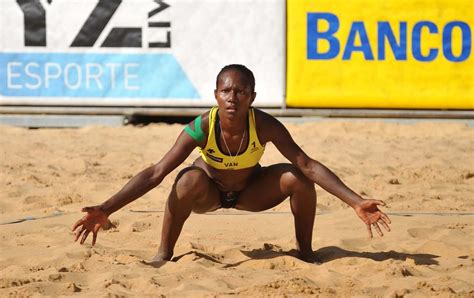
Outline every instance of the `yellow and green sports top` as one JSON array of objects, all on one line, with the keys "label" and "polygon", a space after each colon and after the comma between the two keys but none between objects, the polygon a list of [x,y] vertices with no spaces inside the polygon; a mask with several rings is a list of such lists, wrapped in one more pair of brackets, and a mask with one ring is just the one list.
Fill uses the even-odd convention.
[{"label": "yellow and green sports top", "polygon": [[[220,151],[216,138],[220,136],[216,132],[218,117],[217,113],[219,108],[214,107],[210,110],[209,117],[209,132],[206,144],[204,148],[199,147],[200,154],[205,163],[216,169],[233,170],[248,168],[252,167],[258,164],[264,152],[265,146],[260,143],[257,134],[256,130],[254,109],[250,107],[248,115],[248,136],[249,134],[247,149],[243,152],[233,157]],[[201,116],[196,118],[194,123],[195,129],[193,130],[188,126],[184,127],[186,132],[197,141],[201,140],[205,136],[201,128]]]}]

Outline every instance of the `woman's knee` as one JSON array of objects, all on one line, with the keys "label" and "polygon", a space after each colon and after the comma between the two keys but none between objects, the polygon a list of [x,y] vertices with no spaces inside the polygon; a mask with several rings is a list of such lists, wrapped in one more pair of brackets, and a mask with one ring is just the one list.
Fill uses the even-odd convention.
[{"label": "woman's knee", "polygon": [[291,193],[300,192],[315,193],[314,183],[310,180],[297,168],[291,164],[285,164],[284,166],[285,170],[282,176],[282,182],[285,186]]},{"label": "woman's knee", "polygon": [[178,198],[186,197],[197,198],[204,196],[207,194],[209,187],[209,182],[210,180],[206,173],[201,168],[195,167],[188,167],[180,172],[177,177],[174,185]]}]

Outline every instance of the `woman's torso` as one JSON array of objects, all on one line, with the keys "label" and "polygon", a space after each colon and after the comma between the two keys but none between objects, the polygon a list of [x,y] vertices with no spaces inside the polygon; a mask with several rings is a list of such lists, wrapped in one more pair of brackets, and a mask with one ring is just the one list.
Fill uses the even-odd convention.
[{"label": "woman's torso", "polygon": [[254,173],[260,168],[259,161],[263,153],[265,146],[261,144],[257,133],[255,115],[253,107],[249,109],[247,130],[242,141],[243,148],[237,156],[224,153],[220,139],[221,130],[220,129],[217,108],[213,108],[209,114],[208,123],[209,123],[206,146],[200,149],[201,156],[195,161],[194,165],[203,169],[216,184],[221,191],[239,191],[245,188]]}]

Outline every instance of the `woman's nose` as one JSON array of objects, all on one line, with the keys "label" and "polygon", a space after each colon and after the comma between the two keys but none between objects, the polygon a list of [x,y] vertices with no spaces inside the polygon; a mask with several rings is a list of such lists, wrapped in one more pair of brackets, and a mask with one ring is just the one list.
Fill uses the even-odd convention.
[{"label": "woman's nose", "polygon": [[237,98],[238,92],[236,90],[232,90],[229,95],[228,100],[233,101],[235,101]]}]

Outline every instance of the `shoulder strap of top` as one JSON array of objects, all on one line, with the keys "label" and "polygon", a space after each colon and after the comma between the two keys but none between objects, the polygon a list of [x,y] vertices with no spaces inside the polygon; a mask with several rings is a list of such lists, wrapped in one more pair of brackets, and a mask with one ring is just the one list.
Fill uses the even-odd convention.
[{"label": "shoulder strap of top", "polygon": [[257,136],[257,132],[255,116],[255,112],[254,108],[250,108],[249,111],[249,122],[250,126],[249,129],[249,133],[253,135],[252,136],[256,137]]},{"label": "shoulder strap of top", "polygon": [[218,109],[217,107],[212,107],[209,113],[209,118],[208,133],[208,137],[206,147],[209,146],[213,146],[214,143],[215,145],[215,131],[214,133],[215,128],[216,116]]},{"label": "shoulder strap of top", "polygon": [[215,124],[216,116],[218,109],[217,107],[212,107],[209,113],[209,134],[210,136],[211,132],[214,128]]}]

